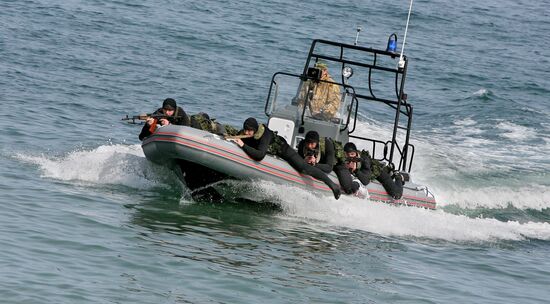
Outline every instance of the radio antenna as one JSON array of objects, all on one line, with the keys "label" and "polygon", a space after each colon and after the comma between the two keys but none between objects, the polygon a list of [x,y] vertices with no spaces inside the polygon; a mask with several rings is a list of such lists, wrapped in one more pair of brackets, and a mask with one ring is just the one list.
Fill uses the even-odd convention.
[{"label": "radio antenna", "polygon": [[401,50],[400,54],[399,63],[399,68],[404,68],[404,65],[405,63],[403,59],[403,56],[405,48],[405,44],[407,36],[408,29],[410,18],[411,12],[412,10],[413,0],[411,0],[410,3],[406,25],[403,41]]}]

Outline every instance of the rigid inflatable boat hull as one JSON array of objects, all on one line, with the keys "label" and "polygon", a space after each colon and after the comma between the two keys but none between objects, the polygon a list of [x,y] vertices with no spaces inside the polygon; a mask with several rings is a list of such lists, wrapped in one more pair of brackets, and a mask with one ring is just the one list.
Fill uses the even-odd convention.
[{"label": "rigid inflatable boat hull", "polygon": [[[300,174],[285,161],[274,156],[268,155],[260,162],[253,160],[239,147],[234,143],[226,140],[215,134],[185,126],[169,125],[159,129],[152,135],[143,141],[142,148],[147,159],[159,164],[169,166],[174,166],[181,160],[199,165],[236,179],[254,181],[265,180],[280,184],[288,184],[332,196],[332,192],[324,183],[309,176]],[[436,205],[435,200],[425,188],[410,182],[405,184],[402,198],[398,200],[392,199],[378,182],[374,181],[367,185],[371,200],[435,209]],[[329,175],[333,181],[337,182],[337,178],[333,172]]]}]

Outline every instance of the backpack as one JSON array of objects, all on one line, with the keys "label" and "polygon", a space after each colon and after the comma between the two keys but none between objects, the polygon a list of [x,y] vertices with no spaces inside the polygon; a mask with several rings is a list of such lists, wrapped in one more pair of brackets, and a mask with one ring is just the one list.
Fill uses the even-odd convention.
[{"label": "backpack", "polygon": [[371,161],[371,180],[373,180],[377,179],[380,175],[382,170],[384,166],[384,164],[377,160],[371,157],[369,152],[365,150],[361,150],[361,157],[364,158],[369,158]]},{"label": "backpack", "polygon": [[190,119],[191,123],[191,127],[202,130],[217,134],[225,134],[225,128],[219,123],[214,120],[216,119],[211,119],[208,114],[202,112],[197,114],[191,115]]},{"label": "backpack", "polygon": [[335,153],[336,162],[337,164],[341,164],[345,163],[346,158],[346,154],[343,148],[343,146],[341,142],[334,140],[333,141]]}]

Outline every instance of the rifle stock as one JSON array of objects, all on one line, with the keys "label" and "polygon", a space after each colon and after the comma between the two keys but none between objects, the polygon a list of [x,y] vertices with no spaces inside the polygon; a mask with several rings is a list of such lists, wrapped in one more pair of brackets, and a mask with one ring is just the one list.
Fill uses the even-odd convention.
[{"label": "rifle stock", "polygon": [[244,135],[224,135],[224,138],[228,140],[237,139],[251,138],[254,135],[246,135],[242,134]]}]

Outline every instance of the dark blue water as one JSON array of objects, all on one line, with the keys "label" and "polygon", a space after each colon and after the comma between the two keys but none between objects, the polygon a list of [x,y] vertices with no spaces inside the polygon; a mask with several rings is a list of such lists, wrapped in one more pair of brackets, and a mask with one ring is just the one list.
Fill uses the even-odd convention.
[{"label": "dark blue water", "polygon": [[[431,186],[441,207],[437,211],[394,207],[346,198],[336,201],[296,189],[269,184],[257,185],[231,184],[225,203],[215,204],[191,201],[188,191],[170,171],[146,161],[137,138],[140,127],[121,123],[121,116],[154,111],[165,97],[173,97],[190,113],[205,111],[224,122],[237,124],[250,115],[264,120],[263,107],[272,74],[278,71],[300,73],[312,39],[321,38],[353,43],[357,24],[363,27],[358,44],[383,48],[392,31],[403,37],[408,5],[401,1],[296,2],[226,1],[3,1],[0,11],[0,129],[0,271],[0,297],[3,303],[393,303],[545,303],[549,297],[550,203],[550,106],[547,99],[550,94],[550,4],[544,1],[415,1],[405,51],[410,61],[406,90],[414,107],[413,140],[417,153],[412,173],[417,181]],[[361,107],[360,135],[389,136],[387,122],[373,119],[373,109]],[[230,193],[245,195],[267,203],[247,204],[235,202]]]}]

